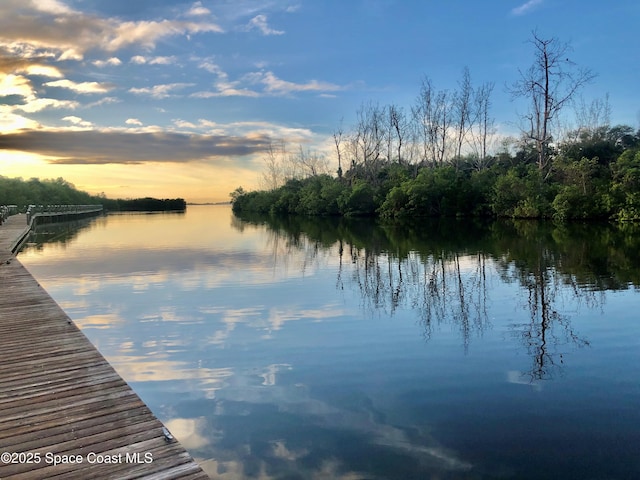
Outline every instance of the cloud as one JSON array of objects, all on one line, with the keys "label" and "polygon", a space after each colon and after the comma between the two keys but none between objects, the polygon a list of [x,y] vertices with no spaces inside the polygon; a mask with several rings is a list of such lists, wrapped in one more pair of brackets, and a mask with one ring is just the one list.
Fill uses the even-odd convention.
[{"label": "cloud", "polygon": [[4,56],[0,55],[0,73],[6,73],[15,74],[22,73],[27,75],[42,76],[53,78],[61,78],[64,76],[58,68],[41,63],[28,58],[22,58],[11,56]]},{"label": "cloud", "polygon": [[172,96],[172,91],[184,88],[195,85],[190,83],[174,83],[170,84],[166,84],[156,85],[152,87],[134,88],[129,89],[129,92],[138,95],[148,95],[152,97],[157,99],[161,99],[166,98]]},{"label": "cloud", "polygon": [[111,130],[102,131],[96,130],[60,130],[30,130],[0,135],[0,150],[14,150],[39,154],[51,157],[47,162],[55,164],[74,164],[89,165],[112,164],[135,164],[151,162],[172,163],[196,162],[218,158],[222,161],[229,157],[244,156],[268,150],[271,139],[265,136],[242,137],[222,135],[202,135],[166,132],[138,132]]},{"label": "cloud", "polygon": [[21,75],[7,74],[0,74],[0,98],[3,97],[17,96],[27,98],[35,98],[35,92],[29,79]]},{"label": "cloud", "polygon": [[216,75],[221,76],[227,77],[227,75],[221,68],[221,67],[216,64],[213,63],[209,60],[203,60],[198,66],[198,67]]},{"label": "cloud", "polygon": [[510,14],[518,16],[524,15],[539,5],[543,3],[543,0],[530,0],[525,3],[519,6],[512,9]]},{"label": "cloud", "polygon": [[279,30],[275,30],[269,27],[267,23],[267,19],[266,15],[260,14],[251,19],[244,29],[246,31],[250,31],[255,29],[259,30],[262,34],[266,36],[271,35],[281,35],[286,32]]},{"label": "cloud", "polygon": [[130,118],[125,121],[125,123],[128,125],[132,125],[141,126],[144,124],[138,119],[134,118]]},{"label": "cloud", "polygon": [[147,60],[144,56],[139,55],[135,55],[137,56],[133,56],[130,60],[130,63],[139,64],[144,64],[148,61]]},{"label": "cloud", "polygon": [[65,109],[75,109],[79,107],[79,103],[75,101],[63,100],[59,100],[48,98],[38,98],[34,99],[29,99],[26,104],[16,106],[15,109],[28,113],[34,113],[48,108]]},{"label": "cloud", "polygon": [[115,51],[133,44],[137,44],[148,49],[154,49],[157,41],[161,38],[167,36],[211,32],[221,33],[222,29],[217,25],[210,23],[200,23],[179,21],[163,20],[161,21],[148,21],[126,22],[119,23],[113,26],[114,27],[108,34],[112,37],[106,44],[106,51]]},{"label": "cloud", "polygon": [[62,118],[62,120],[69,122],[74,125],[76,126],[83,127],[87,128],[92,126],[92,123],[81,118],[76,116],[67,116]]},{"label": "cloud", "polygon": [[[0,98],[3,98],[4,108],[5,113],[17,111],[21,111],[27,113],[34,113],[49,108],[63,108],[74,109],[79,106],[78,102],[66,100],[59,100],[48,98],[38,98],[30,80],[22,75],[6,74],[0,73]],[[8,103],[8,99],[13,97],[15,100],[10,106]]]},{"label": "cloud", "polygon": [[149,57],[145,57],[140,55],[136,55],[130,59],[130,63],[141,65],[145,64],[154,65],[168,65],[177,62],[177,57],[173,56],[165,56]]},{"label": "cloud", "polygon": [[[190,96],[197,98],[205,98],[238,96],[249,97],[272,96],[287,96],[297,92],[331,92],[343,90],[342,86],[330,83],[314,80],[304,83],[296,83],[280,79],[272,71],[262,72],[251,72],[234,81],[229,80],[228,74],[219,66],[208,60],[204,60],[199,67],[217,76],[217,80],[214,83],[215,91],[199,91]],[[261,92],[251,87],[262,86]]]},{"label": "cloud", "polygon": [[311,130],[306,128],[292,127],[275,123],[262,121],[248,121],[224,123],[220,123],[205,119],[200,119],[196,122],[188,121],[180,119],[173,120],[174,125],[183,131],[190,130],[199,132],[210,135],[223,135],[236,137],[255,138],[268,138],[292,144],[303,144],[311,142],[314,138],[314,134]]},{"label": "cloud", "polygon": [[62,88],[68,89],[81,94],[86,94],[105,93],[113,89],[113,86],[96,82],[85,82],[77,83],[67,79],[58,80],[44,83],[43,86]]},{"label": "cloud", "polygon": [[[17,132],[29,129],[37,129],[41,127],[39,123],[33,120],[14,113],[9,109],[1,105],[0,106],[0,131],[6,134],[13,132]],[[0,133],[0,139],[3,137]]]},{"label": "cloud", "polygon": [[174,56],[158,56],[148,60],[148,64],[153,65],[169,65],[177,62],[177,58]]},{"label": "cloud", "polygon": [[118,66],[122,64],[122,61],[116,57],[112,57],[105,61],[101,60],[97,60],[91,63],[100,68],[102,68],[108,66]]},{"label": "cloud", "polygon": [[122,101],[121,100],[115,97],[105,97],[95,102],[94,102],[84,105],[84,108],[93,108],[93,107],[105,105],[110,104],[120,103]]},{"label": "cloud", "polygon": [[248,89],[238,89],[231,86],[220,83],[216,85],[218,88],[218,90],[214,92],[208,91],[202,91],[194,93],[189,97],[196,98],[202,98],[231,97],[237,96],[238,97],[243,97],[256,98],[261,96],[261,94],[252,90]]},{"label": "cloud", "polygon": [[149,50],[154,49],[157,41],[167,36],[186,35],[209,32],[219,33],[223,31],[221,27],[211,22],[199,22],[179,20],[137,21],[123,21],[116,18],[101,17],[76,11],[55,0],[33,0],[25,5],[24,0],[3,0],[0,4],[0,46],[13,54],[21,57],[42,55],[55,56],[60,60],[81,60],[89,49],[113,52],[136,44]]},{"label": "cloud", "polygon": [[37,64],[32,64],[27,67],[24,71],[27,75],[35,75],[44,76],[52,78],[62,78],[63,74],[56,68],[52,66]]},{"label": "cloud", "polygon": [[236,96],[245,97],[259,97],[260,93],[247,88],[242,87],[238,88],[242,81],[230,81],[227,73],[223,71],[221,67],[209,60],[204,60],[197,66],[217,76],[217,79],[214,83],[215,91],[202,91],[194,93],[190,96],[194,98],[203,98],[226,97]]},{"label": "cloud", "polygon": [[206,8],[201,4],[203,3],[199,1],[194,3],[190,9],[186,13],[187,16],[206,16],[211,14],[211,11]]},{"label": "cloud", "polygon": [[75,14],[78,13],[66,5],[62,3],[57,0],[32,0],[28,2],[32,7],[39,11],[56,15],[64,15]]},{"label": "cloud", "polygon": [[277,78],[272,72],[267,71],[259,81],[266,86],[265,90],[270,93],[275,94],[288,94],[294,92],[316,91],[320,92],[337,91],[342,89],[343,87],[331,83],[314,80],[304,83],[295,83]]}]

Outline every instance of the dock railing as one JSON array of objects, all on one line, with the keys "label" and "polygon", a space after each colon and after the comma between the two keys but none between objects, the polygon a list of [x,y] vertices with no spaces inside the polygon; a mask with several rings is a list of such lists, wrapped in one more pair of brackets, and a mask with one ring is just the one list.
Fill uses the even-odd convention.
[{"label": "dock railing", "polygon": [[0,205],[0,225],[10,216],[18,213],[18,209],[17,205]]},{"label": "dock railing", "polygon": [[[41,224],[73,221],[103,214],[104,210],[102,205],[69,205],[49,204],[47,205],[29,205],[26,210],[26,226],[23,232],[18,235],[16,240],[11,244],[10,249],[13,253],[17,252],[27,239],[31,231]],[[18,207],[15,205],[0,205],[0,226],[10,215],[18,214]]]},{"label": "dock railing", "polygon": [[27,225],[31,225],[33,220],[39,217],[66,217],[71,218],[75,216],[88,216],[88,215],[101,213],[103,210],[103,205],[29,205],[26,212]]}]

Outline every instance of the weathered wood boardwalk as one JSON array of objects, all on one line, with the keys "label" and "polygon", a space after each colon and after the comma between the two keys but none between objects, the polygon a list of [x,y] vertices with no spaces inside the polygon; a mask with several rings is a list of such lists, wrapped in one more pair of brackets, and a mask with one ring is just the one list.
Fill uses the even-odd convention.
[{"label": "weathered wood boardwalk", "polygon": [[[47,293],[12,254],[9,248],[27,227],[24,215],[10,217],[0,228],[0,456],[0,480],[57,478],[62,479],[204,479],[209,478],[177,441],[167,441],[161,423]],[[55,457],[63,463],[54,465]]]}]

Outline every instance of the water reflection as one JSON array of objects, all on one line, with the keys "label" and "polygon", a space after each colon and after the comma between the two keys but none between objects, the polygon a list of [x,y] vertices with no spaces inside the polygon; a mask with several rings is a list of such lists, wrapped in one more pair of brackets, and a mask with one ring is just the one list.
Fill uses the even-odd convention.
[{"label": "water reflection", "polygon": [[[70,237],[63,252],[51,245],[26,250],[20,258],[213,478],[429,478],[452,479],[514,478],[634,478],[623,470],[637,455],[639,357],[634,340],[640,332],[629,313],[640,265],[638,237],[633,230],[586,226],[562,227],[530,223],[424,222],[392,226],[363,221],[292,218],[235,218],[227,208],[193,207],[183,216],[108,217]],[[570,442],[574,459],[561,454]]]},{"label": "water reflection", "polygon": [[[487,272],[488,267],[497,270],[503,282],[518,282],[521,302],[530,318],[510,323],[512,336],[520,341],[531,358],[531,369],[521,373],[531,381],[548,379],[559,373],[570,349],[590,346],[590,341],[573,327],[571,320],[580,308],[601,309],[605,301],[605,290],[628,289],[638,273],[628,267],[630,257],[638,260],[639,243],[631,227],[617,228],[607,225],[592,229],[582,226],[559,226],[537,222],[515,221],[488,224],[468,219],[455,221],[427,220],[426,224],[388,225],[359,220],[311,219],[300,217],[250,217],[239,219],[234,217],[232,226],[241,231],[248,225],[265,225],[272,234],[270,241],[274,257],[289,257],[292,250],[304,251],[305,265],[337,253],[339,260],[336,284],[339,290],[349,286],[356,288],[362,300],[362,307],[369,314],[379,311],[391,316],[401,307],[414,309],[422,326],[425,340],[431,339],[437,327],[447,323],[458,331],[466,353],[473,337],[481,337],[491,326],[488,309],[493,300]],[[598,231],[595,243],[591,231]],[[615,263],[615,259],[623,259],[622,264]]]},{"label": "water reflection", "polygon": [[46,242],[49,246],[56,245],[63,248],[70,242],[74,240],[82,231],[98,228],[101,224],[104,225],[105,221],[104,217],[88,218],[75,221],[62,222],[58,223],[48,223],[39,225],[31,231],[27,239],[30,248],[42,249]]}]

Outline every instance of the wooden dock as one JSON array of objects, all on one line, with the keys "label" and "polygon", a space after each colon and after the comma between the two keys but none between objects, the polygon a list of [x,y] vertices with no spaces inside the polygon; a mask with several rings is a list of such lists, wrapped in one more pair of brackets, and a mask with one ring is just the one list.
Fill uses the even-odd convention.
[{"label": "wooden dock", "polygon": [[12,254],[11,247],[24,232],[27,223],[24,215],[9,217],[0,229],[0,479],[47,479],[53,477],[63,479],[204,479],[209,478],[177,441],[166,437],[163,425],[96,349],[56,303]]}]

